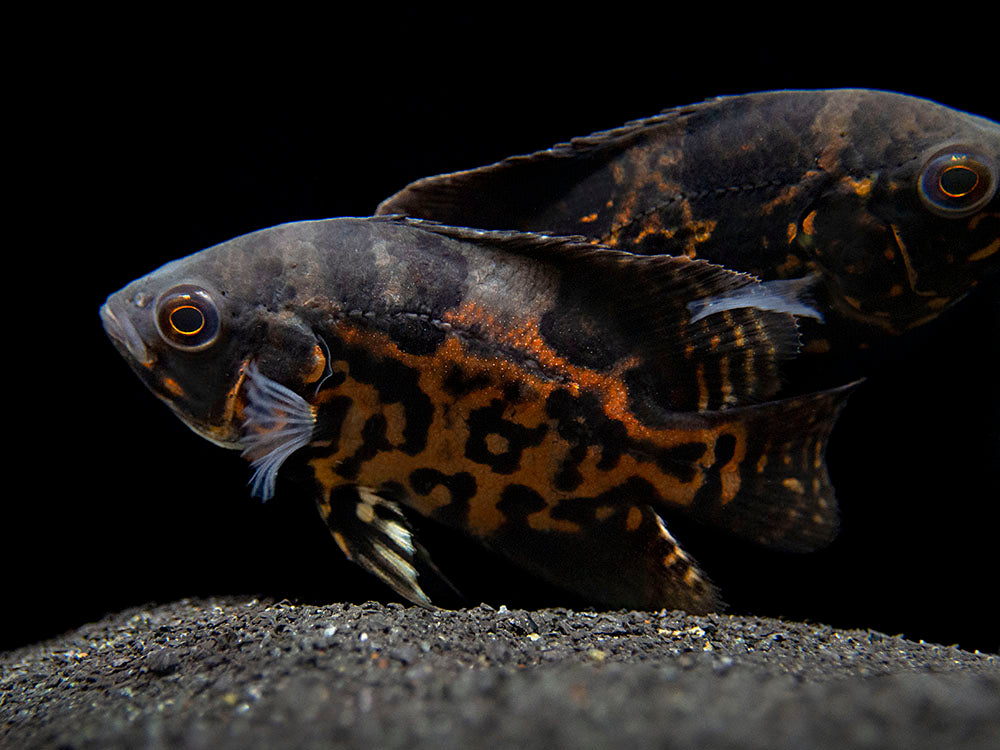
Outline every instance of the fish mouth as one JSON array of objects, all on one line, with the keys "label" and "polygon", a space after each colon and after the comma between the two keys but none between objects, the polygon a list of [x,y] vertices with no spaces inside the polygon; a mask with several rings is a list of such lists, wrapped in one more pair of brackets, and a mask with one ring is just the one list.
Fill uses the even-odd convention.
[{"label": "fish mouth", "polygon": [[136,328],[126,316],[119,317],[115,315],[108,302],[101,306],[99,313],[103,327],[108,335],[116,342],[125,348],[136,361],[143,365],[151,365],[154,359]]}]

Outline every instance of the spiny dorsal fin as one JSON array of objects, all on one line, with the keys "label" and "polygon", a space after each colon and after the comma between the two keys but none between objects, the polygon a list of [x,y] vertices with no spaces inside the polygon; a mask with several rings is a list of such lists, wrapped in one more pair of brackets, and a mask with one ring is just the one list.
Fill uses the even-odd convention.
[{"label": "spiny dorsal fin", "polygon": [[436,223],[387,217],[457,240],[525,257],[554,266],[560,276],[559,297],[539,328],[553,346],[576,357],[578,362],[596,369],[638,355],[633,384],[661,407],[674,411],[716,410],[768,400],[781,388],[780,363],[797,355],[799,340],[795,314],[815,314],[801,299],[808,283],[768,288],[751,275],[731,271],[702,260],[668,256],[646,256],[613,250],[578,237],[555,237],[533,233],[477,230],[444,226]]},{"label": "spiny dorsal fin", "polygon": [[667,110],[656,116],[631,121],[620,127],[573,139],[533,153],[509,157],[490,165],[416,180],[382,202],[375,211],[377,215],[397,214],[434,220],[449,224],[497,229],[511,229],[521,226],[523,217],[536,214],[539,206],[548,204],[554,195],[562,195],[615,156],[652,132],[661,133],[671,128],[682,134],[684,117],[699,108],[712,105],[713,100],[706,103]]}]

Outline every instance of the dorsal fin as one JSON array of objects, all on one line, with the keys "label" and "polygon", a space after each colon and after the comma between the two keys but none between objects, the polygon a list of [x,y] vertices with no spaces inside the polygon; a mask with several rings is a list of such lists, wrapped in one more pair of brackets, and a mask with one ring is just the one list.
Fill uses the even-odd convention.
[{"label": "dorsal fin", "polygon": [[[508,229],[522,226],[524,217],[537,215],[538,207],[550,203],[553,196],[565,194],[592,172],[600,168],[622,151],[653,132],[661,137],[673,127],[683,133],[685,115],[714,102],[710,100],[701,104],[667,110],[656,116],[633,121],[620,127],[577,138],[534,153],[509,157],[490,165],[416,180],[382,202],[375,211],[379,215],[400,214],[463,226]],[[545,226],[544,221],[536,227],[542,231],[555,228]]]},{"label": "dorsal fin", "polygon": [[[477,230],[444,226],[431,222],[403,220],[407,223],[457,240],[515,254],[555,267],[559,277],[558,297],[538,324],[539,332],[553,349],[574,363],[605,372],[630,359],[630,385],[670,411],[715,410],[767,400],[780,389],[780,363],[797,355],[799,342],[795,313],[803,311],[799,295],[806,286],[776,289],[766,294],[753,294],[762,285],[755,277],[687,257],[645,256],[612,250],[579,237],[555,237],[531,233]],[[728,301],[717,314],[697,315],[705,306],[697,303],[724,297]],[[742,296],[745,306],[733,302]]]}]

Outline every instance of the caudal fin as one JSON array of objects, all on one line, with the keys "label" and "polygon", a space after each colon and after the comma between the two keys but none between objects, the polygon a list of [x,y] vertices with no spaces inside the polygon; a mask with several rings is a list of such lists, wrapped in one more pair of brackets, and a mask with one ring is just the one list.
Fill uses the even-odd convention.
[{"label": "caudal fin", "polygon": [[804,552],[825,546],[836,536],[839,523],[838,507],[825,460],[828,439],[847,397],[857,384],[852,384],[836,389],[727,411],[708,418],[738,425],[745,438],[725,441],[725,433],[716,443],[712,465],[692,504],[685,509],[691,516],[751,541],[777,549]]}]

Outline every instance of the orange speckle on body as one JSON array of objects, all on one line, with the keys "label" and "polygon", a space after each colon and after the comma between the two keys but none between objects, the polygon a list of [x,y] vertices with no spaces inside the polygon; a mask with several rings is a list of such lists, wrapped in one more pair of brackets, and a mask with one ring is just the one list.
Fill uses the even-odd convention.
[{"label": "orange speckle on body", "polygon": [[929,309],[936,310],[941,310],[951,303],[951,298],[945,297],[935,297],[928,300],[926,304]]},{"label": "orange speckle on body", "polygon": [[383,411],[386,417],[386,438],[391,445],[396,446],[403,445],[405,441],[404,432],[406,424],[405,410],[402,403],[397,402],[392,404],[387,404],[383,407]]},{"label": "orange speckle on body", "polygon": [[595,518],[599,521],[605,521],[613,515],[616,509],[612,506],[605,505],[597,507],[594,511]]},{"label": "orange speckle on body", "polygon": [[185,391],[175,379],[166,376],[162,381],[163,386],[173,395],[179,398],[185,396]]},{"label": "orange speckle on body", "polygon": [[872,177],[869,176],[861,179],[854,179],[850,177],[844,179],[854,193],[861,197],[867,196],[871,191],[874,181]]},{"label": "orange speckle on body", "polygon": [[580,218],[580,223],[591,223],[597,220],[598,215],[596,212],[587,215]]},{"label": "orange speckle on body", "polygon": [[814,227],[817,211],[813,210],[802,220],[802,228],[804,233],[808,235],[814,234]]},{"label": "orange speckle on body", "polygon": [[784,487],[797,494],[804,494],[805,489],[801,481],[797,478],[793,477],[782,479],[782,484]]},{"label": "orange speckle on body", "polygon": [[786,186],[775,198],[761,206],[761,212],[765,215],[770,215],[777,208],[791,203],[801,190],[801,187],[797,184]]},{"label": "orange speckle on body", "polygon": [[776,270],[781,277],[786,277],[796,272],[803,264],[802,260],[796,255],[789,253],[782,264],[777,266]]},{"label": "orange speckle on body", "polygon": [[741,480],[738,465],[734,466],[727,463],[727,467],[723,469],[721,475],[721,487],[720,500],[723,505],[728,504],[737,494],[741,486]]},{"label": "orange speckle on body", "polygon": [[787,227],[786,231],[787,241],[790,245],[794,241],[797,235],[798,229],[796,223],[790,222]]},{"label": "orange speckle on body", "polygon": [[993,240],[990,244],[983,248],[972,253],[968,256],[968,260],[973,262],[982,260],[990,257],[1000,251],[1000,238]]},{"label": "orange speckle on body", "polygon": [[634,506],[629,508],[626,519],[626,530],[630,532],[636,531],[642,525],[642,512],[638,507]]},{"label": "orange speckle on body", "polygon": [[486,436],[485,442],[487,450],[494,455],[500,455],[506,453],[509,449],[509,441],[501,435],[495,433],[491,433]]}]

